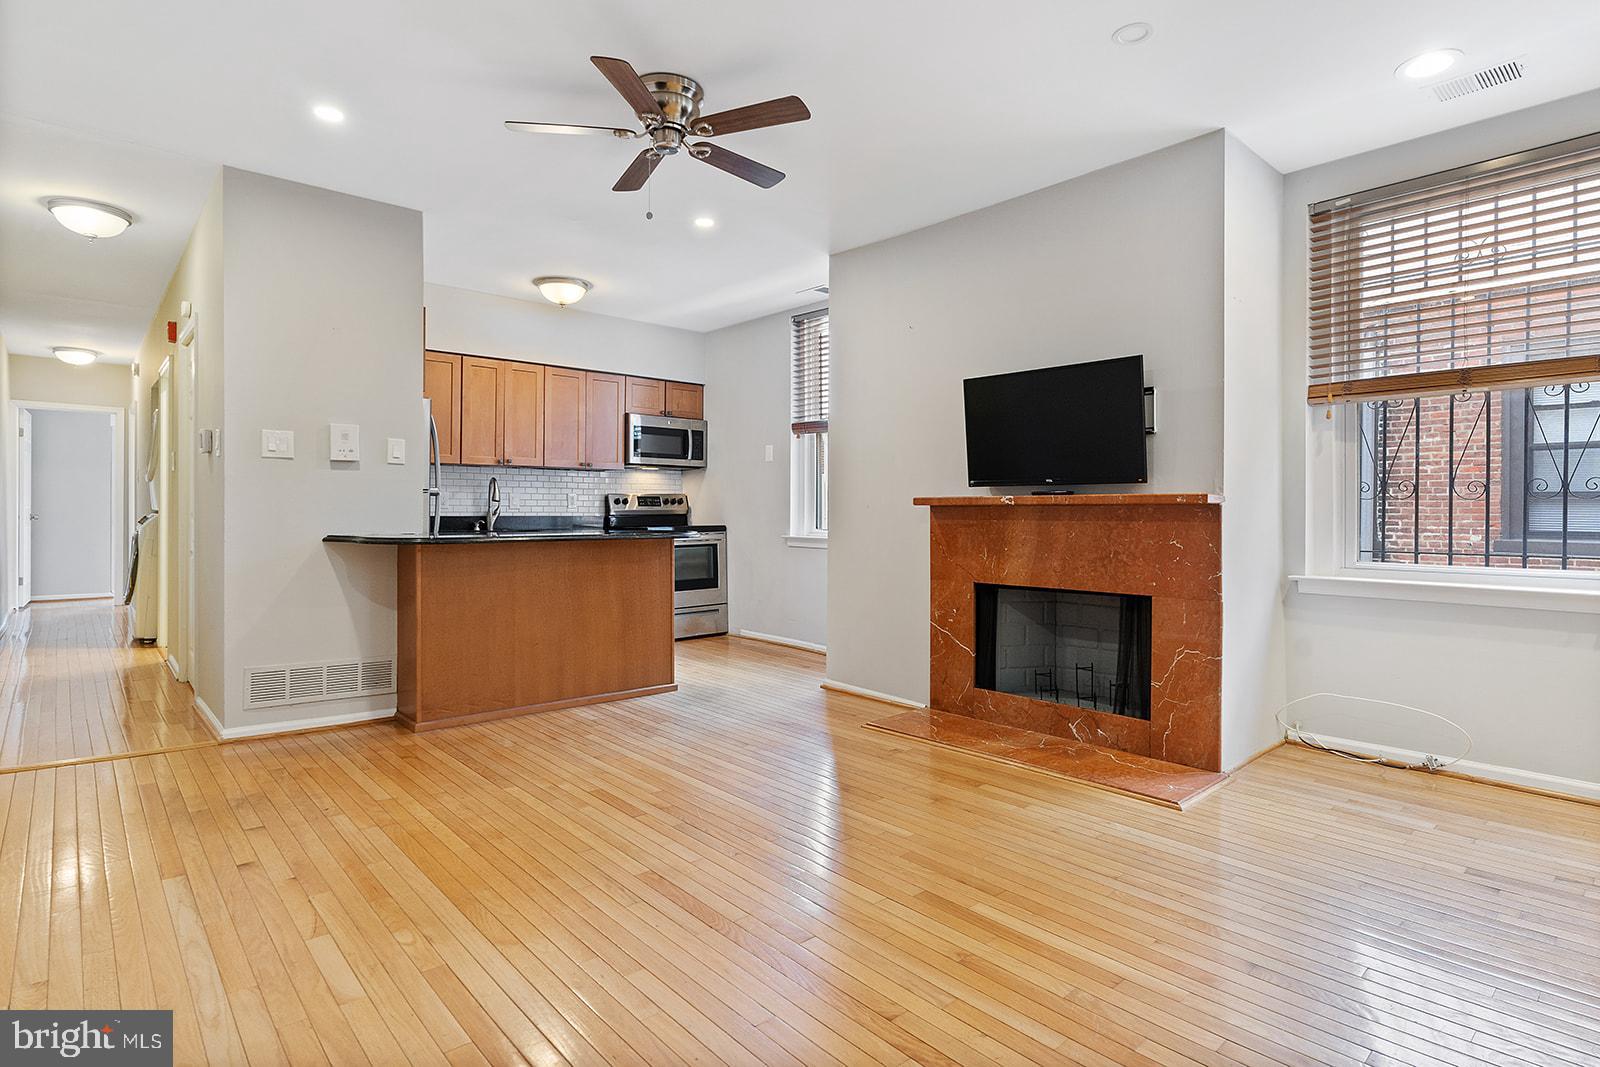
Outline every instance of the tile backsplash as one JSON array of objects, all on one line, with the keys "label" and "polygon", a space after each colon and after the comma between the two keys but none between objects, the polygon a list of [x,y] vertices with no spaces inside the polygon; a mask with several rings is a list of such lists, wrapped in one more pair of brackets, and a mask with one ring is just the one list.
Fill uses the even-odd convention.
[{"label": "tile backsplash", "polygon": [[603,496],[613,492],[677,492],[682,490],[682,471],[665,469],[648,470],[636,469],[597,471],[447,465],[441,468],[442,512],[449,515],[478,515],[486,510],[489,478],[499,479],[502,514],[571,514],[596,517],[603,514]]}]

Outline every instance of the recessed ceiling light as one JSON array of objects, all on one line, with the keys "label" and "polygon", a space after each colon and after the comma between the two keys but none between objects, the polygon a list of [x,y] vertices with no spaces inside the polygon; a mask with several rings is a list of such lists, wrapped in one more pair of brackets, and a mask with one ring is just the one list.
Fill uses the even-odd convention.
[{"label": "recessed ceiling light", "polygon": [[1453,66],[1462,55],[1461,51],[1456,49],[1441,49],[1422,53],[1408,60],[1397,68],[1396,75],[1412,80],[1422,80],[1438,75]]},{"label": "recessed ceiling light", "polygon": [[586,280],[574,277],[562,276],[543,276],[532,280],[542,295],[551,302],[563,307],[578,302],[592,289],[592,284]]},{"label": "recessed ceiling light", "polygon": [[98,359],[99,353],[95,351],[81,348],[57,346],[51,349],[57,359],[65,363],[77,366],[91,364]]},{"label": "recessed ceiling light", "polygon": [[320,104],[312,107],[312,113],[317,119],[330,124],[342,124],[345,120],[345,114],[340,108],[326,104]]},{"label": "recessed ceiling light", "polygon": [[1153,37],[1153,28],[1150,23],[1141,21],[1127,24],[1120,27],[1113,32],[1111,39],[1116,43],[1122,45],[1135,45],[1143,43]]},{"label": "recessed ceiling light", "polygon": [[83,236],[93,239],[120,235],[132,222],[132,216],[123,209],[110,205],[82,199],[65,197],[56,197],[45,200],[45,206],[61,225]]},{"label": "recessed ceiling light", "polygon": [[693,225],[699,229],[710,229],[715,227],[716,223],[713,218],[706,216],[700,216],[693,219]]}]

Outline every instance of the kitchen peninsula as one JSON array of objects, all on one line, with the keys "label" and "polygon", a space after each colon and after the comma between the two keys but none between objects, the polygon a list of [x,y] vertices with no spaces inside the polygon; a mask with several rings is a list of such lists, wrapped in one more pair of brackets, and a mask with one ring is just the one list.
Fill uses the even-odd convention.
[{"label": "kitchen peninsula", "polygon": [[646,530],[609,532],[582,527],[552,531],[443,535],[329,535],[325,542],[397,546],[397,718],[417,731],[674,690],[673,533]]}]

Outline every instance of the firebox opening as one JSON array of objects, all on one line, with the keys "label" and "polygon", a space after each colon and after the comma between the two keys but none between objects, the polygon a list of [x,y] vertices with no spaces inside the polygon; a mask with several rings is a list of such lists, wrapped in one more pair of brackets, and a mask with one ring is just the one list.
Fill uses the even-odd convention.
[{"label": "firebox opening", "polygon": [[975,585],[976,610],[975,685],[979,688],[1145,720],[1150,718],[1151,597],[979,583]]}]

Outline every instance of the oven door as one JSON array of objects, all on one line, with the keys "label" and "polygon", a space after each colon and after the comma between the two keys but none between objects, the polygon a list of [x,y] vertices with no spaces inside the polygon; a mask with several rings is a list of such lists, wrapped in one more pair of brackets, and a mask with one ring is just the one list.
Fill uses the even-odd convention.
[{"label": "oven door", "polygon": [[692,420],[629,414],[627,436],[628,464],[646,466],[705,467],[706,423],[702,420]]},{"label": "oven door", "polygon": [[726,604],[725,565],[726,538],[721,534],[676,538],[674,545],[674,608],[679,608]]}]

